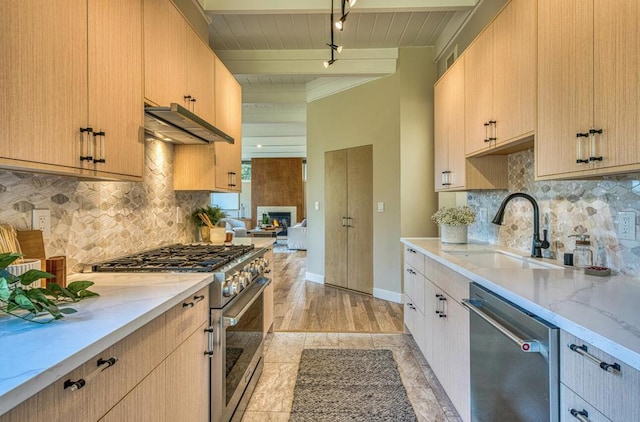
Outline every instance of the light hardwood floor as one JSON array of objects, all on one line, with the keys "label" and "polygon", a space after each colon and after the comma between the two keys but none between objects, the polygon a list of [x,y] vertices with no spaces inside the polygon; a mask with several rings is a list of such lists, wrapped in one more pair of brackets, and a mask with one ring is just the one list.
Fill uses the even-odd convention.
[{"label": "light hardwood floor", "polygon": [[315,283],[305,280],[306,251],[297,251],[292,253],[274,253],[275,290],[274,295],[274,331],[334,332],[385,333],[404,333],[403,305],[374,298],[368,295]]}]

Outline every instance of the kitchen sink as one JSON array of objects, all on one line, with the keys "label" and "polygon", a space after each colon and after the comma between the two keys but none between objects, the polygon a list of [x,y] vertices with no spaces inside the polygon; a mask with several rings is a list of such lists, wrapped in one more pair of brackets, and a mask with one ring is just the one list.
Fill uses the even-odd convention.
[{"label": "kitchen sink", "polygon": [[473,265],[483,268],[502,269],[563,269],[564,267],[546,262],[496,249],[497,250],[459,250],[445,251],[449,254],[466,261]]}]

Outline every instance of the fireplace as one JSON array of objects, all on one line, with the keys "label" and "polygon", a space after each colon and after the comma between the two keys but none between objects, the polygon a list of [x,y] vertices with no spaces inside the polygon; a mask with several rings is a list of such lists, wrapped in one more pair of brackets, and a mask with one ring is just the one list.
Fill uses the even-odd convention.
[{"label": "fireplace", "polygon": [[[264,213],[268,213],[270,217],[270,223],[273,219],[277,219],[280,223],[282,219],[286,219],[287,223],[287,226],[293,226],[297,221],[297,206],[258,206],[256,212],[256,220],[257,222],[261,221],[262,216]],[[280,233],[280,235],[286,235],[286,231]]]}]

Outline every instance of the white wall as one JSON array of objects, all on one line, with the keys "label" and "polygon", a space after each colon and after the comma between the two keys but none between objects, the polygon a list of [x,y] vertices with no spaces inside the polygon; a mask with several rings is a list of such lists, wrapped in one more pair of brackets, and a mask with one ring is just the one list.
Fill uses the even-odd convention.
[{"label": "white wall", "polygon": [[[387,292],[399,298],[402,291],[401,272],[401,249],[399,241],[402,232],[403,218],[420,220],[419,224],[406,223],[407,231],[419,235],[430,235],[429,230],[434,230],[425,209],[436,206],[438,200],[433,193],[433,158],[428,154],[432,147],[432,95],[428,93],[435,80],[435,66],[432,48],[401,49],[397,73],[357,87],[310,103],[307,108],[307,170],[308,174],[307,185],[308,242],[307,269],[313,279],[321,279],[324,275],[324,152],[369,144],[373,144],[373,172],[374,292]],[[385,202],[385,212],[378,214],[375,210],[377,202]],[[414,205],[414,210],[402,211],[405,203]],[[314,205],[317,200],[321,208],[316,211]],[[404,199],[408,195],[413,195],[412,199]],[[405,169],[403,158],[408,161]],[[427,208],[425,202],[431,203]]]}]

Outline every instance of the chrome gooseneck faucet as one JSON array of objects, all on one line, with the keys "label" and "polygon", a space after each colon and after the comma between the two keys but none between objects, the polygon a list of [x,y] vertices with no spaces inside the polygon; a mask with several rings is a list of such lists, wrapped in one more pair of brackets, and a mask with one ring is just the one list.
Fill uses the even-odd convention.
[{"label": "chrome gooseneck faucet", "polygon": [[543,230],[543,239],[540,241],[539,224],[539,208],[535,198],[527,194],[518,192],[508,195],[502,202],[497,212],[492,221],[493,224],[502,225],[504,218],[504,214],[506,206],[513,198],[523,198],[528,200],[532,204],[533,210],[533,221],[534,229],[531,254],[531,257],[542,258],[541,250],[549,248],[550,245],[547,238],[547,229]]}]

